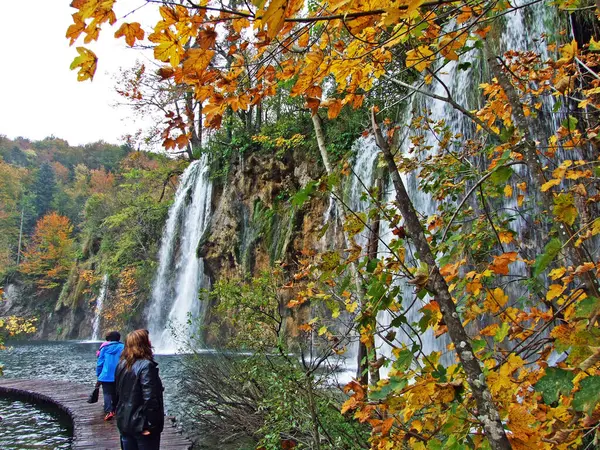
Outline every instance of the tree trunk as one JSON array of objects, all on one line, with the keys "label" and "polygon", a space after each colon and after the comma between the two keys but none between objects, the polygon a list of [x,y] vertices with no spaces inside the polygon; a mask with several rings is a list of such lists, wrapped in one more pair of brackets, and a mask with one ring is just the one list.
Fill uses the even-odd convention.
[{"label": "tree trunk", "polygon": [[262,102],[257,103],[256,114],[256,126],[255,131],[259,133],[262,126],[262,121],[263,111]]},{"label": "tree trunk", "polygon": [[[365,380],[361,365],[369,366],[369,372],[372,384],[379,380],[379,370],[368,365],[368,361],[377,361],[377,353],[374,347],[371,352],[371,356],[369,358],[367,348],[359,341],[359,349],[357,358],[358,366],[357,374],[362,383]],[[332,173],[332,169],[326,149],[325,140],[320,118],[317,114],[313,114],[312,119],[319,149],[322,160],[328,175]],[[359,272],[355,262],[350,262],[350,269],[355,285],[358,299],[362,310],[364,305],[365,293],[361,281]],[[346,222],[346,212],[342,205],[338,205],[338,211],[342,224]],[[338,185],[334,185],[333,190],[334,196],[338,199],[342,199],[342,193]],[[350,239],[344,232],[344,238],[347,246],[350,246]],[[361,363],[364,358],[366,363]]]},{"label": "tree trunk", "polygon": [[317,407],[315,403],[313,388],[313,381],[311,376],[308,376],[306,381],[310,412],[313,426],[313,439],[316,449],[321,450],[319,427]]},{"label": "tree trunk", "polygon": [[448,328],[448,332],[453,343],[466,376],[478,409],[476,416],[481,423],[492,449],[497,450],[511,449],[510,443],[506,435],[497,409],[486,382],[478,360],[474,353],[468,336],[464,328],[446,282],[440,273],[433,253],[427,240],[421,224],[401,178],[389,145],[383,136],[375,118],[375,113],[372,109],[371,116],[372,124],[377,143],[382,152],[392,179],[395,190],[397,204],[402,216],[409,235],[418,251],[421,260],[428,265],[429,275],[426,286],[427,290],[433,294],[439,306],[444,320]]}]

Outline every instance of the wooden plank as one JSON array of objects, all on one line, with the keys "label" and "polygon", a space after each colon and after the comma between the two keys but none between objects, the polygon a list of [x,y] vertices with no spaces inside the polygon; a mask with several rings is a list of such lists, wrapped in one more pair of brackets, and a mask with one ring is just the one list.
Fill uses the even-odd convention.
[{"label": "wooden plank", "polygon": [[[30,401],[41,403],[50,404],[67,413],[71,419],[73,427],[73,450],[120,450],[120,445],[119,433],[114,420],[109,422],[103,420],[104,414],[101,407],[96,404],[88,404],[87,399],[93,387],[72,382],[62,381],[23,379],[1,379],[0,384],[0,394],[7,394],[23,398]],[[190,440],[178,432],[173,422],[165,420],[165,428],[161,436],[161,448],[172,450],[190,449],[192,445]]]}]

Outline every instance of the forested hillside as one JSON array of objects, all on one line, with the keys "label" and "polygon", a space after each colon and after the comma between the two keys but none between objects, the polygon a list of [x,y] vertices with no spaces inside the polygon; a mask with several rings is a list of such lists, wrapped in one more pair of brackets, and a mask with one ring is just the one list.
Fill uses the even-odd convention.
[{"label": "forested hillside", "polygon": [[[135,296],[131,295],[140,285],[147,289],[153,275],[154,257],[177,175],[186,165],[154,154],[135,152],[125,146],[115,146],[100,142],[78,147],[69,146],[66,141],[56,138],[35,142],[24,139],[12,140],[2,137],[0,141],[0,266],[1,285],[19,286],[20,298],[16,305],[6,305],[22,316],[36,318],[45,336],[79,336],[79,330],[73,330],[71,325],[93,311],[94,306],[86,303],[93,300],[99,289],[103,274],[114,274],[121,295],[114,298],[115,306],[111,320],[117,325],[136,315]],[[55,311],[57,317],[54,327],[43,329]],[[65,322],[61,315],[66,314],[70,319]]]}]

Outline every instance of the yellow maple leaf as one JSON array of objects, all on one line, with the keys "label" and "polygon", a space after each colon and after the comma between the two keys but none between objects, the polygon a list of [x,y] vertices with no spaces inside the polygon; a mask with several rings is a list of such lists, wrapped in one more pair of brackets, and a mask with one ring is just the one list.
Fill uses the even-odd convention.
[{"label": "yellow maple leaf", "polygon": [[592,235],[596,236],[594,235],[600,234],[600,218],[596,218],[593,222],[592,227]]},{"label": "yellow maple leaf", "polygon": [[501,288],[497,287],[492,291],[488,291],[484,305],[490,312],[496,313],[505,306],[508,301],[508,297]]},{"label": "yellow maple leaf", "polygon": [[541,190],[542,192],[546,192],[547,191],[552,187],[560,184],[561,180],[559,179],[552,179],[542,185]]},{"label": "yellow maple leaf", "polygon": [[513,192],[513,190],[511,186],[510,185],[506,185],[504,188],[504,196],[508,198],[512,196]]},{"label": "yellow maple leaf", "polygon": [[409,18],[415,16],[419,7],[420,7],[424,0],[403,0],[397,6],[384,8],[385,13],[383,16],[383,25],[388,26],[394,25],[398,23],[403,19]]},{"label": "yellow maple leaf", "polygon": [[124,37],[127,44],[132,48],[136,40],[140,40],[144,39],[145,33],[141,28],[140,23],[134,22],[132,23],[123,23],[119,29],[115,33],[115,38]]},{"label": "yellow maple leaf", "polygon": [[285,15],[287,4],[287,0],[271,0],[267,9],[261,21],[267,26],[267,34],[269,38],[273,39],[283,27],[285,22]]},{"label": "yellow maple leaf", "polygon": [[565,288],[561,285],[557,284],[551,284],[545,298],[548,300],[551,300],[561,295]]},{"label": "yellow maple leaf", "polygon": [[[250,23],[248,19],[244,18],[237,18],[239,19],[234,19],[232,22],[232,26],[235,32],[240,33],[242,29],[246,28],[250,26]],[[304,33],[307,34],[308,37],[308,33]]]},{"label": "yellow maple leaf", "polygon": [[420,46],[406,52],[406,67],[414,67],[417,71],[422,71],[430,65],[432,64],[435,59],[434,54],[428,46]]},{"label": "yellow maple leaf", "polygon": [[562,267],[560,268],[554,269],[549,273],[549,277],[553,280],[556,280],[562,277],[566,272],[566,268]]},{"label": "yellow maple leaf", "polygon": [[94,76],[97,66],[97,58],[94,52],[84,47],[77,47],[76,49],[79,54],[73,61],[70,66],[70,70],[78,69],[79,71],[77,77],[78,81],[84,81],[88,79],[92,80]]},{"label": "yellow maple leaf", "polygon": [[178,66],[183,52],[183,48],[178,41],[178,40],[171,30],[165,29],[160,32],[153,33],[147,38],[152,42],[158,44],[154,49],[154,54],[155,58],[161,61],[170,63],[173,67]]},{"label": "yellow maple leaf", "polygon": [[556,218],[560,221],[568,224],[569,225],[573,225],[575,221],[578,216],[578,211],[574,203],[574,199],[572,194],[558,194],[554,199],[554,205],[553,212]]},{"label": "yellow maple leaf", "polygon": [[560,52],[562,57],[556,62],[563,64],[567,63],[574,59],[575,56],[577,56],[578,46],[576,40],[572,39],[571,43],[568,43],[561,47]]},{"label": "yellow maple leaf", "polygon": [[514,237],[514,233],[511,231],[501,231],[497,234],[499,234],[500,242],[508,244],[509,243],[513,241]]}]

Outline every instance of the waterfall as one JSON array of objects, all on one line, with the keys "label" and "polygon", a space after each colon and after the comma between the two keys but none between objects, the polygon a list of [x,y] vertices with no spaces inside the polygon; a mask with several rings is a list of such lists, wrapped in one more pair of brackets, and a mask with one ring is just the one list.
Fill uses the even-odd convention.
[{"label": "waterfall", "polygon": [[102,316],[103,304],[107,294],[108,283],[109,279],[108,274],[105,274],[102,279],[100,290],[96,300],[95,313],[92,326],[92,335],[91,340],[96,341],[101,340],[100,332],[101,316]]},{"label": "waterfall", "polygon": [[[478,84],[483,82],[482,75],[487,72],[481,54],[474,50],[462,56],[460,61],[437,62],[437,75],[440,82],[434,80],[430,86],[420,87],[439,97],[447,97],[445,85],[455,101],[469,109],[477,108],[480,101]],[[423,115],[433,123],[443,120],[453,135],[461,134],[465,140],[474,137],[474,124],[449,104],[421,94],[414,94],[409,104],[405,106],[400,123],[405,125],[401,131],[399,153],[408,158],[415,158],[409,136],[415,133],[409,126],[415,115]],[[506,15],[500,35],[499,46],[501,51],[532,49],[547,57],[548,51],[544,41],[536,39],[547,30],[544,22],[550,18],[547,7],[535,4],[528,13],[523,9],[517,9]],[[360,137],[355,143],[355,159],[352,178],[347,181],[347,202],[354,211],[366,211],[372,203],[363,194],[366,190],[357,177],[368,187],[372,187],[374,162],[379,151],[372,137]],[[430,329],[418,336],[410,336],[399,329],[395,339],[397,343],[411,347],[415,338],[425,355],[435,350],[443,353],[441,361],[446,364],[451,364],[455,356],[446,350],[450,338],[445,334],[437,338]],[[419,188],[417,173],[401,174],[416,211],[425,218],[436,213],[438,204]],[[412,286],[400,281],[401,293],[404,306],[411,305],[410,309],[403,311],[409,324],[418,321],[421,316],[420,309],[431,300],[428,296],[419,300]],[[379,254],[382,258],[389,251],[386,247],[394,237],[387,222],[381,220]],[[437,137],[431,132],[417,131],[423,135],[423,146],[435,151],[438,145]],[[377,319],[384,330],[389,327],[394,317],[390,311],[381,311]],[[376,346],[378,353],[390,357],[392,348],[376,336]],[[522,233],[529,226],[520,216],[512,225],[515,232]],[[544,114],[539,114],[546,131],[556,118]],[[385,200],[388,204],[394,200],[393,187],[388,181]],[[525,268],[522,264],[515,264],[511,271],[523,275]],[[365,234],[356,237],[357,243],[365,248],[367,239]],[[516,198],[507,199],[505,207],[516,208]],[[546,99],[543,110],[552,110],[553,99]],[[412,253],[410,246],[407,250],[407,260]],[[448,27],[450,32],[454,25],[450,23]],[[382,376],[387,372],[382,367]],[[521,175],[523,170],[517,168]]]},{"label": "waterfall", "polygon": [[209,178],[209,167],[207,155],[203,155],[201,159],[190,164],[182,175],[163,233],[159,255],[159,264],[152,291],[152,296],[147,314],[147,321],[153,345],[158,353],[173,353],[177,351],[178,343],[174,335],[185,338],[191,336],[189,323],[191,319],[200,319],[202,314],[202,303],[198,298],[201,288],[209,288],[209,281],[204,272],[203,259],[196,256],[196,248],[209,223],[211,208],[212,185]]}]

